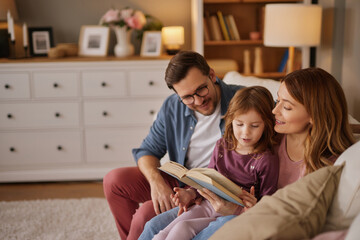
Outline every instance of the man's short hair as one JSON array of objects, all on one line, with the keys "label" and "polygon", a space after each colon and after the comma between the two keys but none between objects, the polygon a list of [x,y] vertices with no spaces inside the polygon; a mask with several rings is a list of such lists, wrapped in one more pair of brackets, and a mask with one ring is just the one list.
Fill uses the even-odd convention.
[{"label": "man's short hair", "polygon": [[201,71],[203,75],[208,76],[210,72],[210,68],[203,56],[196,52],[190,51],[181,51],[175,55],[170,61],[166,70],[165,75],[165,79],[167,86],[171,89],[173,89],[173,85],[179,82],[186,77],[190,69],[195,67]]}]

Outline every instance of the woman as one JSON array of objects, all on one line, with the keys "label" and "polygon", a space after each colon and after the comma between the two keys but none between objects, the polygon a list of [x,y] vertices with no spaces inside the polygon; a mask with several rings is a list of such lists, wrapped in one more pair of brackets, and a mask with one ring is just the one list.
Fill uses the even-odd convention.
[{"label": "woman", "polygon": [[[275,129],[281,139],[277,150],[279,158],[279,172],[278,187],[280,188],[297,180],[307,174],[325,166],[333,164],[337,157],[355,142],[348,121],[347,105],[344,93],[340,85],[332,75],[319,68],[310,68],[295,71],[287,75],[281,82],[276,102],[276,106],[273,111],[276,120]],[[231,206],[231,204],[205,189],[199,193],[210,202],[213,207],[217,209],[220,214],[226,213]],[[224,217],[220,217],[197,235],[194,239],[207,239],[219,228],[227,221],[236,216],[230,215]],[[159,230],[155,223],[160,224],[165,222],[162,218],[167,220],[174,215],[171,209],[164,216],[160,215],[154,218],[146,224],[143,235],[151,239],[151,234]],[[256,202],[255,196],[253,199],[247,202],[246,207],[252,207]]]}]

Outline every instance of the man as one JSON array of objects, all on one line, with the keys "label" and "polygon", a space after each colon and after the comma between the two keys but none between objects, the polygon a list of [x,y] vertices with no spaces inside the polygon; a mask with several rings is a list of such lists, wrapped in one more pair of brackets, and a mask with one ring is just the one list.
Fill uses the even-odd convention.
[{"label": "man", "polygon": [[[104,191],[115,220],[121,239],[137,239],[140,235],[146,222],[156,215],[171,209],[175,207],[170,198],[173,187],[178,186],[178,181],[170,176],[159,171],[160,159],[168,152],[170,160],[180,163],[188,168],[199,167],[207,167],[216,142],[222,135],[224,128],[224,122],[221,118],[226,112],[231,99],[240,86],[228,85],[216,78],[214,70],[209,67],[204,57],[195,52],[183,51],[174,56],[166,69],[165,80],[169,88],[174,90],[175,94],[168,97],[161,108],[156,119],[153,124],[148,135],[144,140],[139,148],[133,150],[133,154],[138,166],[114,169],[104,177]],[[143,204],[139,208],[139,202]]]}]

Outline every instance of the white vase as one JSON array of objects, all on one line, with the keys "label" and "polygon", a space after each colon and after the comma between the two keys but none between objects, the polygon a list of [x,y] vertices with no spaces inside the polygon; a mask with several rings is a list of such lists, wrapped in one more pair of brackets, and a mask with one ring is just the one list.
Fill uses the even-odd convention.
[{"label": "white vase", "polygon": [[117,44],[115,45],[114,52],[115,56],[120,57],[125,57],[130,56],[134,54],[134,47],[132,43],[131,45],[131,39],[132,29],[129,30],[128,31],[126,26],[122,27],[115,27],[113,28],[117,39]]}]

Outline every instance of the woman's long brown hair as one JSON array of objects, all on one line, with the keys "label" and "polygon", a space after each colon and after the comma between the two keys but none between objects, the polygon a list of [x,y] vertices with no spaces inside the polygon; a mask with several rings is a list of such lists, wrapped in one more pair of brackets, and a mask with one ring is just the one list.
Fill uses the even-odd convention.
[{"label": "woman's long brown hair", "polygon": [[333,156],[337,157],[355,142],[348,120],[348,113],[346,99],[341,86],[332,75],[320,68],[308,68],[295,71],[287,75],[281,82],[284,82],[287,89],[291,96],[297,101],[303,105],[309,114],[312,120],[312,126],[310,127],[308,135],[305,141],[305,157],[306,173],[312,172],[324,166],[333,165],[329,158]]}]

